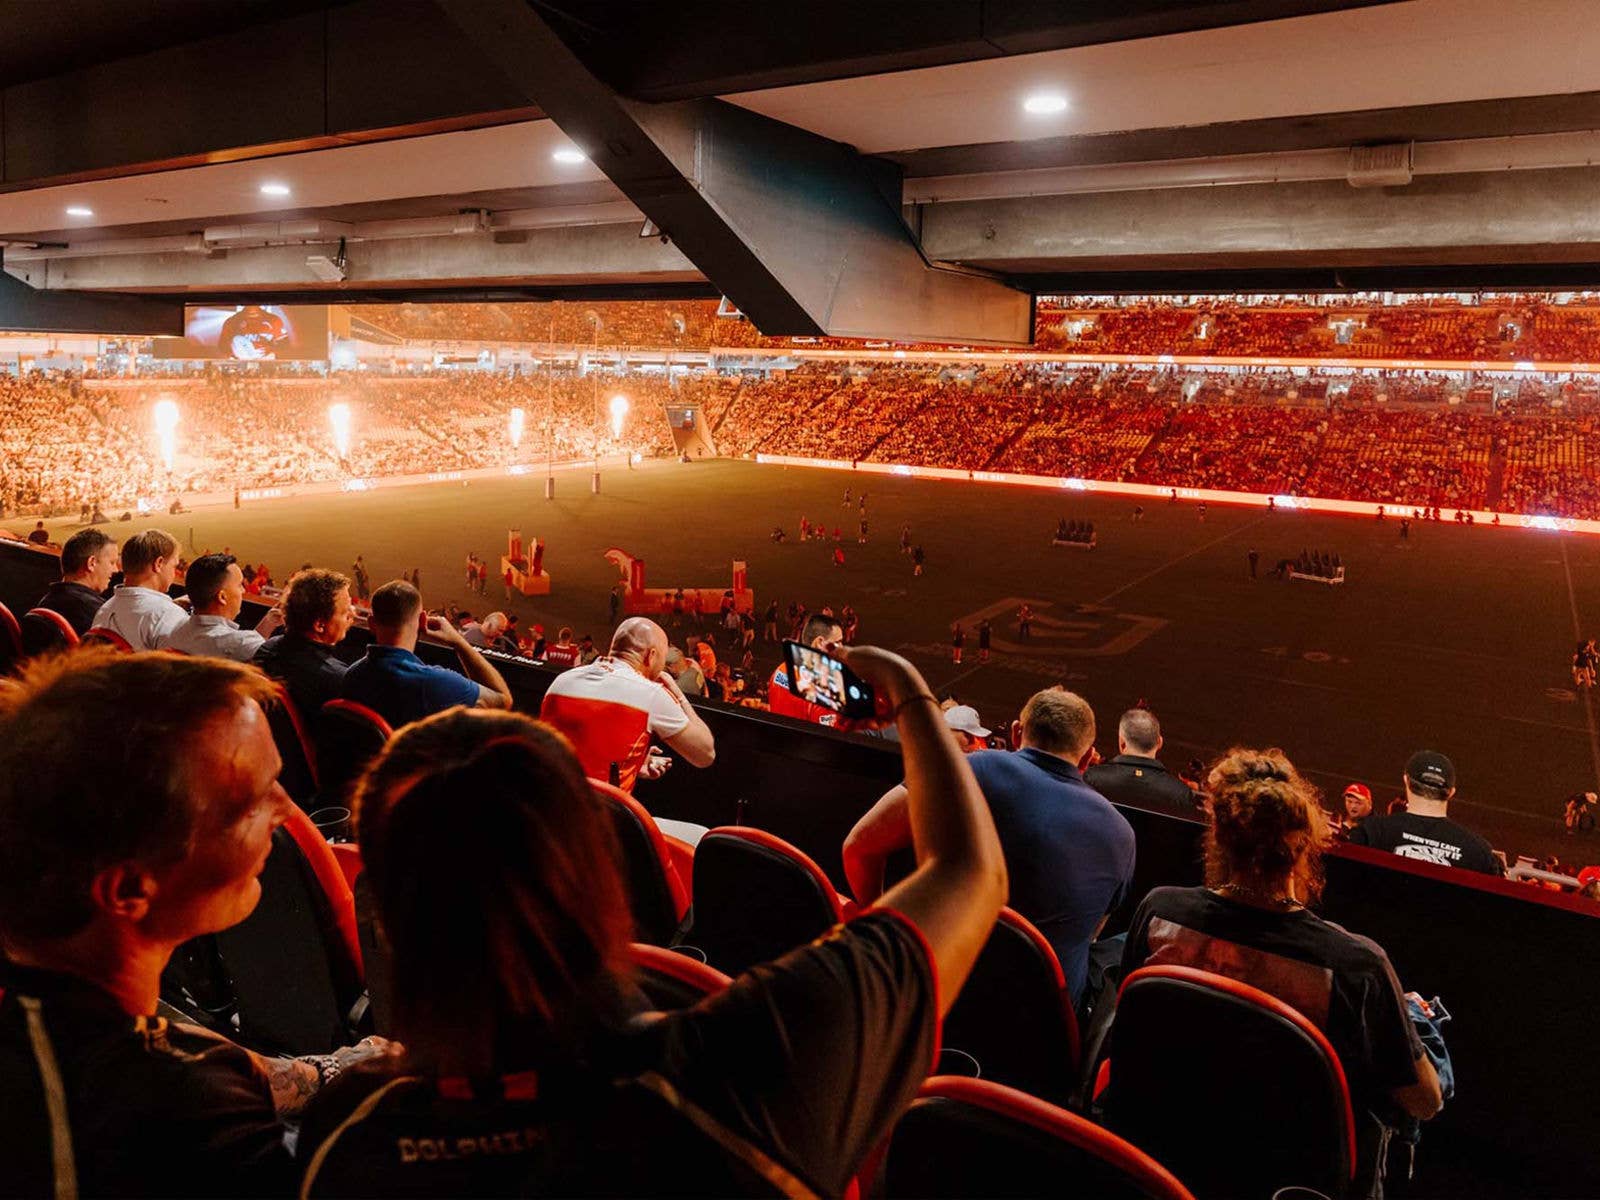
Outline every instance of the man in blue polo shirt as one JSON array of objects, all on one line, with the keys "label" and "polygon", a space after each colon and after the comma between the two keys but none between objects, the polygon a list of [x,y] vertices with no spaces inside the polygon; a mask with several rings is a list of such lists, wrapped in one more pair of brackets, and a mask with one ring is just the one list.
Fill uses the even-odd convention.
[{"label": "man in blue polo shirt", "polygon": [[[1058,686],[1033,695],[1012,730],[1021,747],[1019,751],[980,751],[967,759],[989,804],[1004,852],[1010,879],[1009,905],[1037,926],[1057,953],[1075,1006],[1081,1001],[1088,972],[1090,946],[1131,885],[1135,858],[1135,835],[1125,817],[1083,781],[1081,770],[1091,761],[1096,727],[1092,710],[1085,699]],[[859,904],[871,904],[883,890],[883,866],[889,854],[911,844],[911,829],[904,785],[890,790],[857,824],[844,843],[843,860],[846,877]]]},{"label": "man in blue polo shirt", "polygon": [[[395,728],[455,706],[509,708],[513,699],[503,677],[445,618],[425,616],[419,591],[409,583],[399,579],[383,585],[372,594],[369,628],[374,640],[364,656],[344,674],[342,697],[373,709]],[[455,650],[463,673],[424,663],[414,652],[425,621],[427,634]]]}]

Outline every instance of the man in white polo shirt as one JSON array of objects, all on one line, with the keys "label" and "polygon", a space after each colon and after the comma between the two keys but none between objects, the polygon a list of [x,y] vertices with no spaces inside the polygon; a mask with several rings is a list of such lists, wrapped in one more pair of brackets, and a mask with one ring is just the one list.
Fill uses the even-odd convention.
[{"label": "man in white polo shirt", "polygon": [[172,536],[159,529],[150,529],[128,538],[121,549],[124,581],[96,614],[91,629],[106,629],[121,637],[136,651],[156,649],[189,615],[171,599],[168,593],[175,579],[178,560],[178,543]]},{"label": "man in white polo shirt", "polygon": [[242,572],[233,555],[209,554],[200,557],[188,569],[185,580],[193,614],[164,640],[163,648],[194,655],[224,658],[239,662],[249,662],[265,641],[284,622],[281,608],[270,609],[253,630],[240,629],[236,619],[241,611],[245,592]]},{"label": "man in white polo shirt", "polygon": [[639,776],[655,778],[670,760],[649,754],[652,735],[658,737],[696,768],[709,766],[715,759],[714,736],[665,669],[668,640],[663,628],[645,617],[626,619],[615,631],[608,656],[562,673],[553,681],[542,702],[540,717],[570,739],[587,776],[609,781],[615,764],[617,785],[630,792]]}]

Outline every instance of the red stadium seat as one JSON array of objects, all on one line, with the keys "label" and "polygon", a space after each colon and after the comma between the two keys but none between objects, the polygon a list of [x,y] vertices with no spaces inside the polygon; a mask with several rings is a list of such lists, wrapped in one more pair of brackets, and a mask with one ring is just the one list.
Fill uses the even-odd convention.
[{"label": "red stadium seat", "polygon": [[657,946],[635,943],[629,949],[629,961],[635,981],[654,1008],[668,1010],[687,1007],[726,988],[731,981],[725,974],[684,954]]},{"label": "red stadium seat", "polygon": [[686,941],[704,951],[710,964],[732,976],[811,941],[844,919],[842,902],[826,875],[814,861],[790,844],[765,831],[743,826],[723,826],[708,831],[696,848],[693,882],[693,926]]},{"label": "red stadium seat", "polygon": [[85,644],[101,644],[108,645],[121,652],[128,653],[133,653],[133,646],[119,634],[107,628],[99,627],[92,628],[83,635],[81,642]]},{"label": "red stadium seat", "polygon": [[623,860],[621,866],[628,887],[635,924],[635,938],[661,947],[673,943],[689,911],[689,891],[681,879],[672,851],[649,812],[635,799],[615,786],[592,778],[589,782],[597,798],[611,812]]},{"label": "red stadium seat", "polygon": [[370,708],[349,700],[338,699],[324,703],[314,731],[319,784],[318,795],[321,804],[348,806],[356,781],[393,735],[393,730],[385,719]]},{"label": "red stadium seat", "polygon": [[316,750],[308,735],[303,717],[282,682],[273,682],[279,703],[269,711],[269,723],[282,763],[278,780],[298,806],[308,811],[314,808],[319,789],[318,768]]},{"label": "red stadium seat", "polygon": [[1167,1169],[1130,1143],[1076,1115],[1015,1090],[984,1080],[939,1076],[929,1079],[892,1132],[882,1175],[883,1195],[891,1200],[903,1197],[940,1198],[1065,1196],[1112,1200],[1193,1200],[1188,1191]]},{"label": "red stadium seat", "polygon": [[1322,1032],[1295,1009],[1257,987],[1186,966],[1148,966],[1131,973],[1121,986],[1112,1027],[1110,1081],[1102,1097],[1107,1126],[1159,1158],[1200,1197],[1270,1196],[1279,1188],[1296,1185],[1339,1197],[1349,1186],[1356,1168],[1355,1124],[1348,1084],[1338,1056]]},{"label": "red stadium seat", "polygon": [[247,920],[215,936],[223,969],[233,985],[238,1039],[258,1049],[289,1054],[324,1053],[369,1032],[363,966],[353,895],[336,856],[308,816],[296,807],[274,837],[273,848],[261,877],[262,898]]},{"label": "red stadium seat", "polygon": [[10,609],[0,602],[0,673],[10,673],[23,658],[23,647],[21,629],[17,620]]},{"label": "red stadium seat", "polygon": [[1076,1016],[1057,955],[1038,929],[1009,907],[1001,915],[969,977],[944,1021],[943,1046],[969,1054],[979,1065],[980,1077],[1059,1104],[1067,1103],[1077,1088],[1080,1065],[1080,1038]]},{"label": "red stadium seat", "polygon": [[44,608],[34,608],[23,614],[19,622],[23,652],[29,657],[59,649],[69,649],[78,645],[80,640],[76,631],[68,620],[60,613]]}]

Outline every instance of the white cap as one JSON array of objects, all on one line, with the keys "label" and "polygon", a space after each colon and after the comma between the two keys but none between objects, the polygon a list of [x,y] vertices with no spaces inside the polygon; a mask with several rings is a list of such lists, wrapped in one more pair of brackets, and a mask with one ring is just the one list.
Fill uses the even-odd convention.
[{"label": "white cap", "polygon": [[960,705],[948,709],[943,713],[947,724],[952,729],[977,737],[984,738],[990,736],[991,731],[981,725],[977,710],[970,706]]}]

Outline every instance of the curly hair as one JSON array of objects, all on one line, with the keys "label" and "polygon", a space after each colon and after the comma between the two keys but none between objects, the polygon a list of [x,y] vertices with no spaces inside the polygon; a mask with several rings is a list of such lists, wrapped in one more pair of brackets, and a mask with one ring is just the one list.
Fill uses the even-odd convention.
[{"label": "curly hair", "polygon": [[1329,830],[1317,789],[1300,775],[1282,750],[1235,747],[1216,760],[1207,775],[1211,817],[1205,840],[1206,883],[1213,888],[1231,884],[1263,892],[1279,886],[1287,876],[1300,886],[1300,898],[1309,904],[1320,898],[1323,882],[1321,855]]}]

